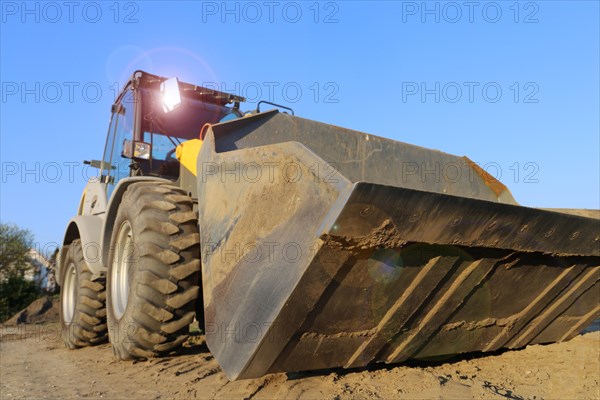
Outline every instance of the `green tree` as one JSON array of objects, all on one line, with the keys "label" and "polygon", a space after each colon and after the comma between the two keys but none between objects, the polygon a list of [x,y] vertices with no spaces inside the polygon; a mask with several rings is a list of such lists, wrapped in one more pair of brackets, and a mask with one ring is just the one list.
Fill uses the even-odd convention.
[{"label": "green tree", "polygon": [[0,223],[0,321],[3,321],[25,307],[39,296],[39,290],[34,283],[26,279],[26,275],[32,268],[32,264],[29,262],[27,254],[33,245],[33,235],[28,230],[22,229],[14,225]]},{"label": "green tree", "polygon": [[20,276],[12,276],[7,279],[0,282],[0,323],[12,317],[16,313],[26,307],[40,296],[40,290],[33,281],[29,281]]},{"label": "green tree", "polygon": [[18,227],[14,225],[0,223],[0,282],[14,276],[24,277],[27,272],[31,269],[31,265],[28,260],[27,253],[33,246],[33,236],[30,231]]}]

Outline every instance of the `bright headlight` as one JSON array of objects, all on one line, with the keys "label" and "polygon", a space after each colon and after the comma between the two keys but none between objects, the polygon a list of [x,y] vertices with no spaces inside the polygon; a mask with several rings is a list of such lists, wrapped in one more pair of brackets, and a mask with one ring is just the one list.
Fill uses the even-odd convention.
[{"label": "bright headlight", "polygon": [[179,89],[179,84],[177,78],[173,77],[166,80],[162,82],[160,86],[160,90],[162,101],[163,109],[165,113],[171,112],[175,109],[180,106],[181,102],[181,97]]}]

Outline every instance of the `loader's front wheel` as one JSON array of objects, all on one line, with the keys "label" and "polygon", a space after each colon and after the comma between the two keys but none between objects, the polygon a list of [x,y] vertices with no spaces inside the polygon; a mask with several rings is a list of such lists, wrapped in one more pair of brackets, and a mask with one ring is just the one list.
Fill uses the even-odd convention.
[{"label": "loader's front wheel", "polygon": [[63,340],[67,346],[72,349],[103,343],[107,340],[107,332],[105,298],[105,281],[103,276],[94,277],[84,259],[81,242],[78,238],[70,244],[60,278],[61,293],[60,316]]},{"label": "loader's front wheel", "polygon": [[109,334],[114,353],[121,359],[149,358],[174,350],[185,341],[196,312],[196,302],[200,289],[199,237],[196,216],[192,208],[191,198],[182,190],[172,185],[153,182],[141,182],[130,185],[124,195],[117,214],[111,240],[107,285],[108,290],[107,307]]}]

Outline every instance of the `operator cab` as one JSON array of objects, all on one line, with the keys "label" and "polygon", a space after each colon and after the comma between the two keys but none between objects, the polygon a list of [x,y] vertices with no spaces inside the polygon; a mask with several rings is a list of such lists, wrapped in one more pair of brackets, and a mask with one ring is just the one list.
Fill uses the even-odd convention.
[{"label": "operator cab", "polygon": [[179,178],[180,166],[179,162],[175,157],[175,151],[178,145],[188,140],[199,138],[200,131],[205,124],[213,124],[238,118],[242,116],[238,105],[246,99],[241,97],[185,83],[178,82],[176,78],[166,79],[137,70],[133,75],[113,106],[110,126],[101,167],[101,178],[108,186],[107,193],[109,197],[116,184],[120,179],[130,176],[154,176],[175,180]]}]

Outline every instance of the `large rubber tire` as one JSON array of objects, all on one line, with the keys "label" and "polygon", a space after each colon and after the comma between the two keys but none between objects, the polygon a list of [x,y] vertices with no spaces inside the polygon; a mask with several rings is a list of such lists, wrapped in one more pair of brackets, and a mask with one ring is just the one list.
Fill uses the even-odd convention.
[{"label": "large rubber tire", "polygon": [[[152,182],[138,182],[128,187],[120,205],[112,232],[107,281],[108,294],[107,309],[109,334],[114,354],[121,359],[145,359],[169,352],[180,346],[189,336],[189,324],[193,321],[196,311],[196,301],[200,292],[200,252],[198,226],[191,198],[180,188],[168,184]],[[124,278],[129,282],[122,287]],[[125,239],[128,246],[122,245]]]},{"label": "large rubber tire", "polygon": [[74,349],[107,342],[107,331],[105,297],[105,280],[103,276],[94,278],[84,259],[81,242],[78,238],[70,244],[61,273],[60,280],[61,292],[60,317],[63,340],[68,348]]}]

